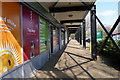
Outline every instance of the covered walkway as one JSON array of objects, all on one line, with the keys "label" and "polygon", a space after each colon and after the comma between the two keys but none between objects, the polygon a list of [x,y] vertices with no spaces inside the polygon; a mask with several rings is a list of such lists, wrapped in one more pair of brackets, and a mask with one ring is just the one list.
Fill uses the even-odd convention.
[{"label": "covered walkway", "polygon": [[[109,66],[104,63],[103,62],[99,56],[98,55],[98,60],[96,61],[92,61],[90,60],[91,56],[89,49],[88,47],[86,50],[85,50],[82,45],[81,45],[75,40],[71,40],[66,47],[64,51],[64,49],[58,52],[58,53],[51,57],[51,58],[38,72],[34,74],[33,78],[38,78],[36,79],[43,78],[89,78],[93,80],[96,78],[120,78],[118,77],[119,75],[119,71],[115,70],[114,68]],[[87,46],[89,46],[88,44]]]},{"label": "covered walkway", "polygon": [[[120,52],[120,48],[116,42],[112,37],[112,34],[116,28],[120,21],[120,15],[118,18],[115,22],[116,23],[112,26],[110,31],[104,26],[102,22],[98,17],[96,13],[96,7],[97,5],[95,4],[97,0],[87,0],[89,1],[81,0],[51,0],[53,1],[49,0],[46,2],[48,0],[32,0],[32,2],[29,0],[22,0],[22,2],[19,2],[20,0],[16,2],[16,0],[11,0],[15,2],[5,2],[2,0],[0,0],[0,80],[6,78],[31,78],[31,76],[34,78],[89,78],[93,79],[98,78],[116,78],[120,78],[120,74],[119,71],[112,67],[106,62],[108,60],[104,60],[96,54],[100,54],[109,38],[111,39],[118,52]],[[98,22],[99,23],[107,35],[103,43],[100,47],[99,51],[97,51],[97,32],[96,34]],[[88,41],[91,41],[91,54],[89,50],[89,45],[86,40],[87,40],[87,37],[89,37]],[[89,27],[87,24],[87,17],[86,17],[90,12]],[[88,36],[87,34],[87,28],[90,28],[90,33]],[[70,42],[68,41],[72,38],[72,34],[75,40],[71,40]],[[98,61],[93,61],[93,60],[97,60]]]}]

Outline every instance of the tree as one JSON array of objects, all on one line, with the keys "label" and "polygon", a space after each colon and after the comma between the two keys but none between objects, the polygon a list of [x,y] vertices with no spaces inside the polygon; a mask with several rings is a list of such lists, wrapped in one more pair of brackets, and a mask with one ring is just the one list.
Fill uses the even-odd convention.
[{"label": "tree", "polygon": [[[90,19],[88,17],[86,20],[86,36],[91,36],[91,26]],[[108,35],[106,33],[100,24],[97,24],[97,31],[103,31],[103,38],[104,38]],[[111,26],[109,25],[105,25],[106,28],[109,32],[111,30]],[[119,25],[118,29],[115,30],[119,30],[118,32],[120,32],[120,28],[120,27]],[[115,31],[115,32],[116,32],[117,31]]]},{"label": "tree", "polygon": [[[97,31],[102,31],[103,33],[103,37],[104,39],[107,35],[103,28],[101,27],[103,26],[97,25]],[[108,31],[112,30],[111,29],[111,27],[109,26],[105,26]]]},{"label": "tree", "polygon": [[86,36],[91,36],[91,30],[90,19],[88,17],[86,20]]}]

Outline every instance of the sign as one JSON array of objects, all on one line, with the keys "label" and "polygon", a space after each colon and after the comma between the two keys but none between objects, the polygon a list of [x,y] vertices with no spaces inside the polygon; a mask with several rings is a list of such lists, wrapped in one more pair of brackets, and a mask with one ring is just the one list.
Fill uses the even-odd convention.
[{"label": "sign", "polygon": [[22,16],[23,21],[22,19],[23,23],[22,21],[23,25],[23,45],[24,57],[24,61],[28,60],[33,57],[39,54],[39,16],[31,10],[30,9],[25,7],[24,5],[22,8],[23,11],[22,12],[23,18]]},{"label": "sign", "polygon": [[0,16],[0,74],[5,72],[14,67],[22,63],[22,59],[21,46],[21,32],[20,17],[20,4],[18,3],[13,2],[9,3],[6,2],[2,3],[2,16]]},{"label": "sign", "polygon": [[38,17],[40,18],[40,23],[39,21],[40,25],[40,53],[42,53],[46,51],[47,49],[48,51],[48,22],[44,19],[42,17]]},{"label": "sign", "polygon": [[103,32],[101,31],[97,31],[97,39],[103,39]]}]

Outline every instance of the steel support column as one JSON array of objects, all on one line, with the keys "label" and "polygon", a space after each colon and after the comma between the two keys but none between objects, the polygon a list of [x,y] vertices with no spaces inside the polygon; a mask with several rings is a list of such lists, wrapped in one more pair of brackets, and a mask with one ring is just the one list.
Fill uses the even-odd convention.
[{"label": "steel support column", "polygon": [[85,27],[86,27],[85,23],[85,19],[83,22],[83,47],[86,48],[86,41],[85,40],[86,36],[86,32]]},{"label": "steel support column", "polygon": [[66,28],[65,35],[65,44],[67,44],[68,37],[67,33],[67,29]]},{"label": "steel support column", "polygon": [[93,13],[93,12],[96,13],[96,6],[93,6],[93,7],[91,11],[90,18],[91,16],[91,40],[92,52],[91,50],[92,54],[91,55],[92,59],[96,60],[97,58],[97,48],[96,50],[97,45],[96,34],[96,18],[94,14]]},{"label": "steel support column", "polygon": [[80,24],[79,33],[79,40],[81,46],[82,44],[82,29]]},{"label": "steel support column", "polygon": [[61,35],[62,31],[61,33],[61,26],[59,29],[59,50],[63,49],[62,48],[62,43],[61,40],[62,42]]},{"label": "steel support column", "polygon": [[80,37],[79,30],[78,28],[77,34],[78,38],[77,36],[78,42],[80,42],[80,38],[79,40]]},{"label": "steel support column", "polygon": [[78,29],[76,32],[76,39],[78,42]]},{"label": "steel support column", "polygon": [[65,33],[65,28],[64,31],[64,46],[65,44],[65,39],[66,41],[65,36],[66,38]]},{"label": "steel support column", "polygon": [[79,42],[79,28],[76,33],[76,37],[78,42]]}]

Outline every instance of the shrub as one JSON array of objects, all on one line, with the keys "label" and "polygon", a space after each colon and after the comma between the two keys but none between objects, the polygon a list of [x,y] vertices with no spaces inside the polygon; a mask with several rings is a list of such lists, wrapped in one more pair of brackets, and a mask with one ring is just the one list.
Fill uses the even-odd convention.
[{"label": "shrub", "polygon": [[[120,58],[120,53],[114,45],[112,41],[109,39],[108,40],[105,45],[103,49],[100,54],[102,54],[112,58]],[[97,52],[99,50],[104,41],[104,40],[97,42]],[[120,48],[120,41],[116,41],[116,42]]]}]

